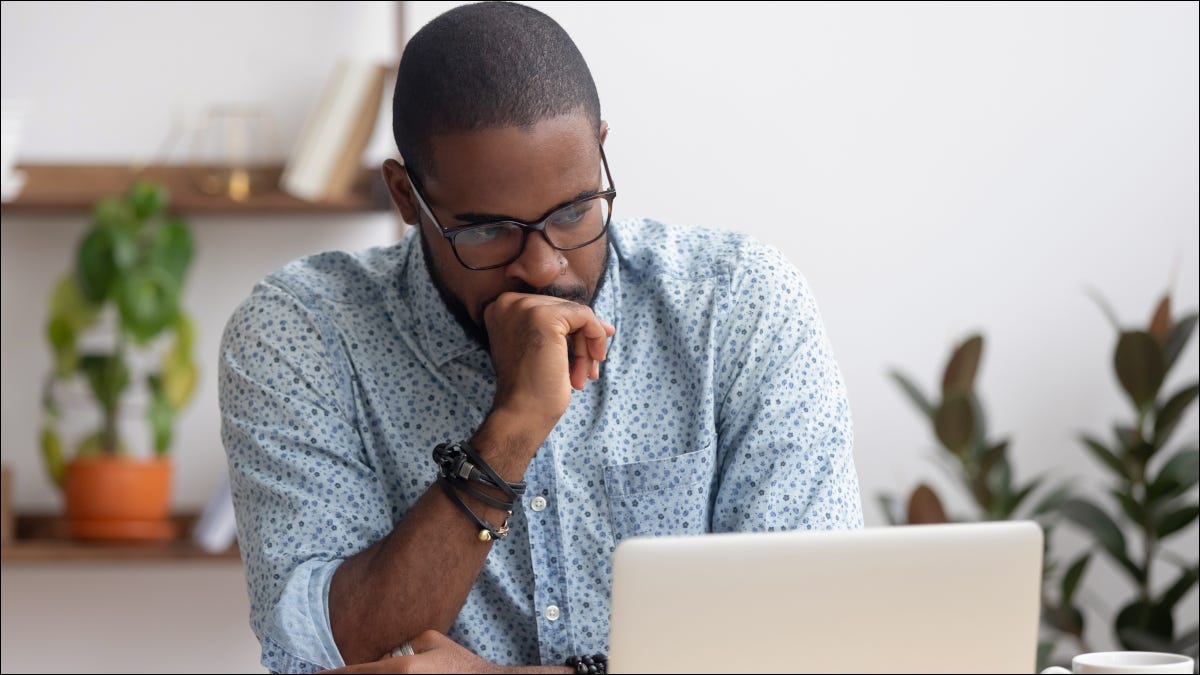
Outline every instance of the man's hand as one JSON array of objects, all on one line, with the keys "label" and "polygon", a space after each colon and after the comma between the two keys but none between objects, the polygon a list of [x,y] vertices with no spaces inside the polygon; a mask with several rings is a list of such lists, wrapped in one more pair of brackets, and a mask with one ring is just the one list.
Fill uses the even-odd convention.
[{"label": "man's hand", "polygon": [[574,672],[565,667],[553,668],[539,666],[524,668],[499,666],[476,655],[439,632],[428,630],[409,642],[415,654],[407,656],[385,657],[377,661],[354,665],[322,672],[329,673],[525,673],[567,673]]},{"label": "man's hand", "polygon": [[616,328],[596,317],[590,307],[556,297],[509,292],[501,295],[487,306],[483,316],[490,342],[492,362],[497,374],[497,390],[493,410],[508,413],[519,419],[537,422],[548,435],[569,405],[572,387],[581,391],[587,380],[599,379],[599,364],[606,359],[608,337],[614,334]]}]

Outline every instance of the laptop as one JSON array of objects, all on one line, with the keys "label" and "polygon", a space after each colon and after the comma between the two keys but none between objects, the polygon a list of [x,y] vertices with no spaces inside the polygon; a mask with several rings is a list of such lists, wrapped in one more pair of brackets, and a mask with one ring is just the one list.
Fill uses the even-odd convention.
[{"label": "laptop", "polygon": [[760,673],[921,672],[926,673],[1035,672],[1043,549],[1043,530],[1033,521],[879,527],[852,531],[743,533],[628,539],[615,551],[609,662],[609,673],[690,673],[739,672]]}]

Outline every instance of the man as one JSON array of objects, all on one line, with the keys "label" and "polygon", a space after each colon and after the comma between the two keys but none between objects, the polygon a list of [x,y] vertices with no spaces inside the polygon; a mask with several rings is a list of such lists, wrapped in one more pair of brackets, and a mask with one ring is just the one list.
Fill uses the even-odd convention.
[{"label": "man", "polygon": [[813,299],[798,272],[778,252],[739,235],[610,218],[617,190],[602,148],[607,132],[590,72],[573,42],[551,18],[518,4],[486,3],[452,9],[421,29],[406,46],[395,89],[393,126],[404,165],[390,160],[382,167],[395,204],[412,228],[398,245],[352,255],[332,252],[296,261],[265,279],[229,321],[221,350],[221,408],[255,631],[263,646],[263,663],[272,670],[301,671],[373,662],[369,668],[445,672],[543,664],[564,672],[567,657],[607,651],[612,552],[627,536],[862,526],[846,395]]}]

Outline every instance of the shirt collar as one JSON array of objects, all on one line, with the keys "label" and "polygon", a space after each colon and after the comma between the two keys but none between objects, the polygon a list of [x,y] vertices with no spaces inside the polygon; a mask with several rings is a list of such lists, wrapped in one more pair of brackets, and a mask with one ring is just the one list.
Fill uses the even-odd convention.
[{"label": "shirt collar", "polygon": [[[421,248],[420,233],[411,226],[400,246],[407,246],[402,269],[399,273],[395,297],[404,304],[407,311],[393,311],[392,316],[400,332],[412,335],[435,366],[440,367],[451,361],[480,348],[449,310],[434,284]],[[611,231],[608,239],[609,255],[604,281],[593,305],[597,316],[619,328],[618,300],[620,287],[618,253],[613,245]]]},{"label": "shirt collar", "polygon": [[413,335],[424,353],[439,367],[478,346],[457,321],[443,301],[434,284],[423,254],[417,228],[409,227],[403,243],[407,248],[402,269],[398,276],[398,297],[404,303],[406,311],[393,313],[399,332]]}]

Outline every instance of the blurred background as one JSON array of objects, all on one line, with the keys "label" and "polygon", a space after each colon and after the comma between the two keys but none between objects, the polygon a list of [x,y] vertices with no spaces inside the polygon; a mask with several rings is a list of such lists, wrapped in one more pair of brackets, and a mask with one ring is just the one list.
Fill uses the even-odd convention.
[{"label": "blurred background", "polygon": [[[1160,297],[1170,291],[1176,315],[1196,311],[1200,245],[1198,15],[1197,3],[531,3],[564,25],[592,67],[611,132],[606,149],[620,194],[615,214],[746,232],[783,250],[813,287],[849,391],[855,423],[855,451],[868,527],[887,523],[876,497],[907,494],[919,481],[935,486],[949,512],[968,512],[969,497],[939,462],[938,440],[888,373],[899,368],[929,393],[937,390],[949,351],[971,332],[987,337],[976,385],[993,435],[1010,438],[1009,461],[1021,480],[1045,473],[1100,494],[1106,476],[1077,438],[1082,430],[1104,435],[1131,412],[1111,367],[1117,334],[1088,291],[1104,296],[1123,324],[1145,328]],[[250,105],[269,113],[279,139],[277,161],[285,162],[337,59],[350,57],[395,64],[404,38],[455,2],[5,3],[2,7],[2,99],[23,111],[17,163],[187,163],[189,139],[214,105]],[[3,671],[8,672],[241,672],[261,670],[237,560],[6,561],[3,573]],[[211,499],[225,473],[214,374],[223,323],[257,280],[292,258],[319,251],[391,244],[403,227],[390,211],[190,214],[197,251],[183,301],[196,319],[197,388],[176,429],[174,508],[197,512]],[[12,470],[11,502],[16,512],[54,512],[63,506],[38,457],[39,390],[52,358],[45,336],[47,296],[69,265],[87,216],[13,213],[4,207],[2,236],[2,462]],[[1092,561],[1085,589],[1092,647],[1113,647],[1109,616],[1131,590],[1107,561]],[[369,166],[395,154],[385,109],[364,154]],[[1198,347],[1192,339],[1166,382],[1167,392],[1198,377]],[[1196,444],[1198,417],[1193,403],[1178,424],[1177,442]],[[1194,584],[1176,611],[1176,624],[1194,627],[1198,609]],[[1194,524],[1170,545],[1192,561],[1198,546]],[[1066,530],[1059,541],[1064,558],[1090,543]]]}]

